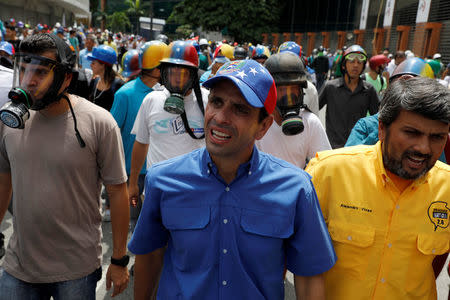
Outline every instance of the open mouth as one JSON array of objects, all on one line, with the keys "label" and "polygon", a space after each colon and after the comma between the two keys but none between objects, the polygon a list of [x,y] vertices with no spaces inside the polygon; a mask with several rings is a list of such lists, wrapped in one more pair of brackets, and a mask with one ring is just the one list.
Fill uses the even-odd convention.
[{"label": "open mouth", "polygon": [[405,158],[407,158],[408,163],[410,167],[414,169],[418,169],[424,166],[425,163],[427,159],[426,158],[409,155]]},{"label": "open mouth", "polygon": [[216,139],[220,141],[226,141],[232,138],[231,137],[231,136],[219,131],[215,130],[211,130],[212,136]]}]

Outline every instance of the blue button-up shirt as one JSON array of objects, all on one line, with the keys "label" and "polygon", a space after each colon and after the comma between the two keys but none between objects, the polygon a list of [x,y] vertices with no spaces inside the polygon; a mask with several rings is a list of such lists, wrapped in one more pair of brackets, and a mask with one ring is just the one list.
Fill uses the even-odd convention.
[{"label": "blue button-up shirt", "polygon": [[139,220],[128,247],[134,254],[145,254],[167,245],[157,299],[284,299],[283,271],[285,267],[295,274],[303,276],[311,276],[325,272],[334,265],[336,258],[318,202],[314,188],[307,173],[291,164],[259,151],[255,147],[250,161],[240,166],[235,179],[229,185],[223,180],[205,148],[153,165],[146,177],[146,196]]}]

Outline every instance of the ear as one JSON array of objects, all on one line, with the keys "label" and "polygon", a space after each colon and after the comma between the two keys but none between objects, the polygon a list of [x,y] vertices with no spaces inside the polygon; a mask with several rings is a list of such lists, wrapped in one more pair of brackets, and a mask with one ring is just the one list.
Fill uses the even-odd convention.
[{"label": "ear", "polygon": [[381,142],[383,142],[386,136],[387,132],[387,128],[385,124],[380,121],[379,120],[378,129],[378,137]]},{"label": "ear", "polygon": [[263,120],[259,123],[260,128],[257,132],[255,136],[255,139],[258,140],[262,139],[263,137],[271,126],[274,119],[273,115],[271,114],[268,116]]}]

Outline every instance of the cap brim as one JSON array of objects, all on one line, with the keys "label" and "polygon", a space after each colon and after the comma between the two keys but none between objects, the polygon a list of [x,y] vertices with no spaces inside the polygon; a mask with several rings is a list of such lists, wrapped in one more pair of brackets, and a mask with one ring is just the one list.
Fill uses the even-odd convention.
[{"label": "cap brim", "polygon": [[219,81],[226,79],[230,80],[240,91],[243,96],[250,105],[257,108],[261,108],[265,106],[264,105],[254,91],[247,84],[235,77],[227,75],[215,75],[215,76],[204,82],[203,85],[204,87],[211,88]]}]

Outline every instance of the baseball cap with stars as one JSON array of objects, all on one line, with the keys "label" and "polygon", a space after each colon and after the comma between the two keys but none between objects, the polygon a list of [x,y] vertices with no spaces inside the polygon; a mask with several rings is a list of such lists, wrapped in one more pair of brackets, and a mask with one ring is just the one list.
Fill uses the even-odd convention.
[{"label": "baseball cap with stars", "polygon": [[277,96],[275,83],[272,77],[266,68],[254,60],[239,60],[235,61],[231,61],[223,65],[217,72],[215,76],[203,83],[203,87],[212,88],[216,82],[227,79],[234,83],[246,100],[251,106],[259,108],[264,107],[269,114],[272,113],[276,105]]}]

